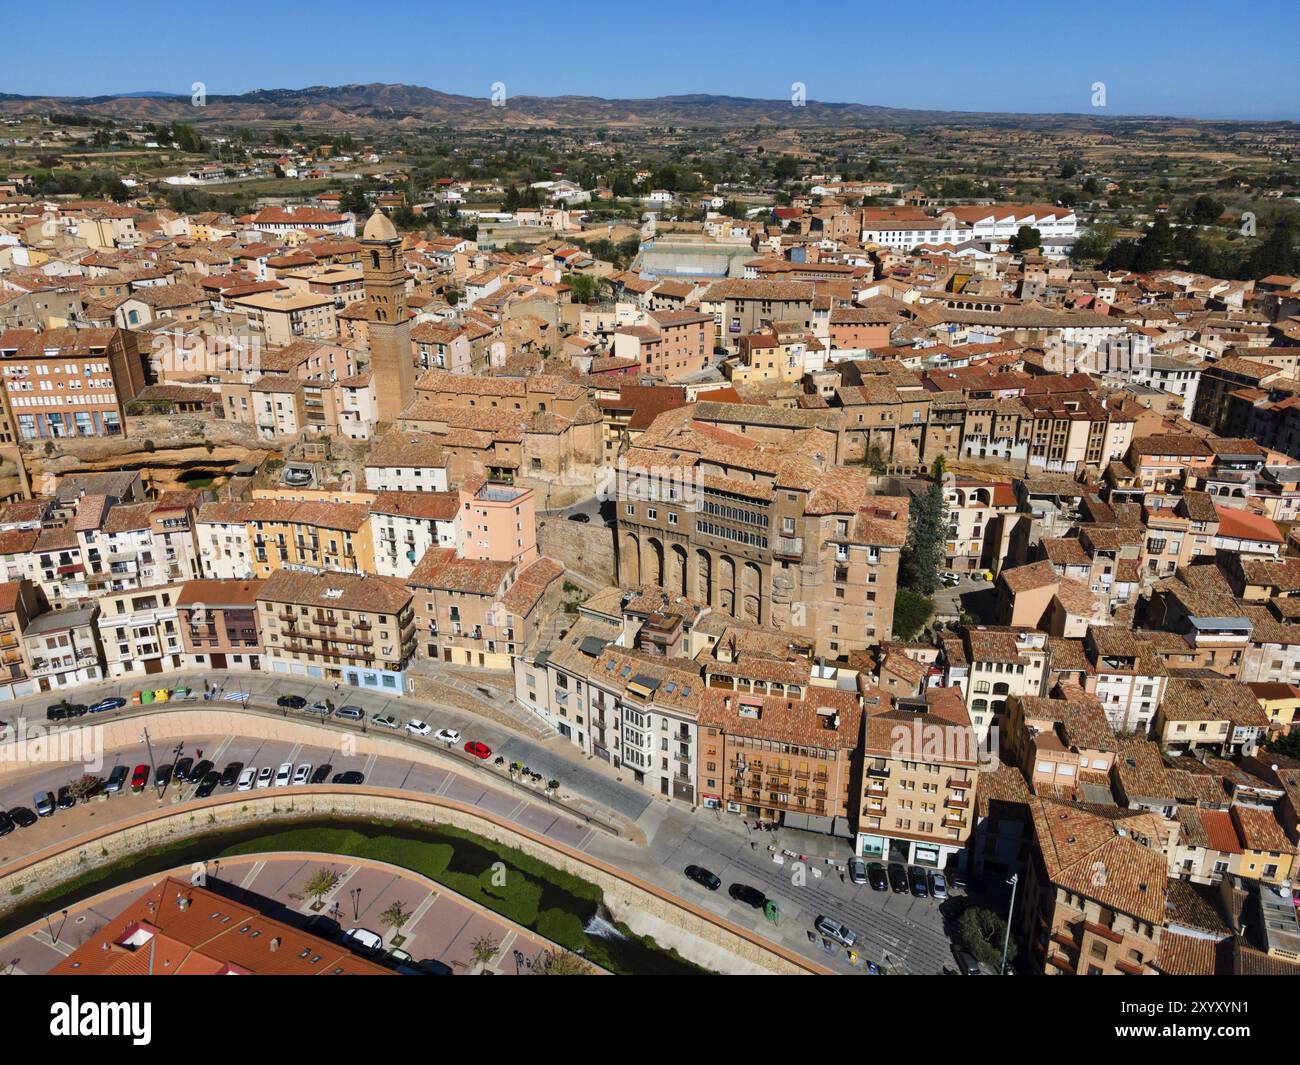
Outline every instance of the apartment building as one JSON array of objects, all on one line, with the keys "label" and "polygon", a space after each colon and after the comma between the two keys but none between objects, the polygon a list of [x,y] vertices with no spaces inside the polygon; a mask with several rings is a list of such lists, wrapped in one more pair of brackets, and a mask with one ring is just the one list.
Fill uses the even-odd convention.
[{"label": "apartment building", "polygon": [[0,702],[22,697],[36,690],[26,655],[23,634],[30,620],[46,607],[38,587],[25,577],[0,584]]},{"label": "apartment building", "polygon": [[943,869],[963,851],[972,831],[979,761],[977,740],[959,688],[929,688],[923,697],[909,697],[891,701],[883,697],[875,707],[867,700],[861,792],[857,813],[856,852],[867,858]]},{"label": "apartment building", "polygon": [[461,499],[458,493],[425,491],[380,491],[376,495],[369,512],[370,532],[377,572],[383,575],[406,578],[431,548],[455,548],[461,543]]},{"label": "apartment building", "polygon": [[714,328],[712,315],[689,310],[649,311],[637,324],[618,327],[614,332],[612,350],[614,358],[633,360],[639,365],[641,372],[668,381],[682,380],[702,373],[711,363]]},{"label": "apartment building", "polygon": [[1153,972],[1166,919],[1167,860],[1159,845],[1156,818],[1142,811],[1121,819],[1092,812],[1081,806],[1040,797],[1031,800],[1030,864],[1021,886],[1020,933],[1045,975],[1145,975]]},{"label": "apartment building", "polygon": [[806,332],[813,332],[813,307],[814,287],[812,283],[733,278],[715,282],[700,297],[700,311],[714,317],[713,344],[731,354],[737,353],[740,337],[756,332],[766,323],[777,321],[798,323]]},{"label": "apartment building", "polygon": [[185,582],[176,598],[175,605],[185,668],[240,670],[258,670],[262,668],[263,650],[256,599],[264,583],[259,580],[198,579]]},{"label": "apartment building", "polygon": [[1112,730],[1146,736],[1166,692],[1169,671],[1162,659],[1141,635],[1121,626],[1089,626],[1084,643],[1090,674],[1085,685],[1098,699]]},{"label": "apartment building", "polygon": [[227,298],[232,311],[245,315],[250,327],[260,333],[266,343],[273,346],[283,346],[302,338],[331,338],[338,335],[335,301],[330,295],[309,292],[294,292],[288,288]]},{"label": "apartment building", "polygon": [[11,329],[0,335],[0,372],[17,439],[39,440],[76,436],[112,436],[124,433],[124,407],[145,385],[144,366],[134,333],[114,328],[82,329],[60,328],[43,330]]},{"label": "apartment building", "polygon": [[538,557],[536,537],[535,498],[533,489],[489,482],[479,475],[463,481],[458,491],[459,553],[463,558],[495,560],[526,566]]},{"label": "apartment building", "polygon": [[509,561],[460,557],[452,548],[429,548],[406,580],[413,594],[421,652],[432,660],[497,669],[512,669],[513,658],[533,642],[542,621],[557,607],[564,568],[552,560],[540,557],[525,566]]},{"label": "apartment building", "polygon": [[356,573],[376,573],[369,507],[361,504],[263,498],[242,502],[206,503],[200,509],[194,525],[205,576],[216,579],[264,578],[281,568]]},{"label": "apartment building", "polygon": [[31,677],[39,691],[58,691],[103,679],[103,658],[99,630],[96,624],[99,605],[81,608],[47,611],[32,619],[22,633],[22,637]]},{"label": "apartment building", "polygon": [[369,491],[424,492],[447,492],[449,484],[448,456],[443,446],[442,438],[427,434],[391,430],[375,441],[365,461],[365,486]]},{"label": "apartment building", "polygon": [[857,691],[812,687],[798,697],[712,688],[704,690],[697,712],[699,759],[695,777],[702,806],[830,834],[851,835],[857,796],[852,785],[862,729],[862,700]]},{"label": "apartment building", "polygon": [[180,626],[178,622],[177,603],[183,584],[168,584],[117,594],[105,594],[98,599],[99,613],[97,620],[107,677],[168,673],[181,669],[185,663]]},{"label": "apartment building", "polygon": [[370,574],[320,573],[283,569],[271,573],[257,593],[259,625],[265,651],[264,669],[269,672],[300,676],[401,695],[406,692],[406,670],[415,651],[416,631],[410,591],[397,579]]}]

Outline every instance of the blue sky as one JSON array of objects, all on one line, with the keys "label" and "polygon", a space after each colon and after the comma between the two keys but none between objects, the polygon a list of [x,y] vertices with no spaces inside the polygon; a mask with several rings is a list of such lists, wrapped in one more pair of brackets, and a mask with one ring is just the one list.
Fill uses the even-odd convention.
[{"label": "blue sky", "polygon": [[[583,95],[641,97],[692,92],[788,99],[792,81],[804,82],[809,99],[963,111],[1091,112],[1092,84],[1106,84],[1106,114],[1159,114],[1207,117],[1300,118],[1300,81],[1294,63],[1296,0],[1266,0],[1226,6],[1205,0],[1057,3],[939,0],[923,3],[794,4],[775,0],[557,4],[534,0],[463,3],[405,0],[295,3],[231,0],[208,4],[135,0],[123,5],[62,0],[55,15],[41,4],[14,4],[5,16],[6,38],[15,43],[0,70],[0,92],[71,95],[157,90],[189,94],[193,81],[204,81],[210,93],[354,82],[402,82],[483,97],[500,80],[511,95]],[[58,46],[43,43],[54,29]]]}]

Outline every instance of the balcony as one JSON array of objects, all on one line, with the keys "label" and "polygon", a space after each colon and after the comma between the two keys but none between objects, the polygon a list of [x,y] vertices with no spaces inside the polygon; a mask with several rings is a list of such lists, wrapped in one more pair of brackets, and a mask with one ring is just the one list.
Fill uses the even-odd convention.
[{"label": "balcony", "polygon": [[870,781],[867,787],[866,792],[869,797],[876,798],[886,798],[888,795],[888,788],[887,784],[876,781]]},{"label": "balcony", "polygon": [[972,782],[968,779],[950,778],[947,782],[947,787],[951,789],[960,790],[968,789],[972,786]]},{"label": "balcony", "polygon": [[796,560],[802,559],[804,551],[804,542],[802,537],[777,536],[773,548],[774,557]]}]

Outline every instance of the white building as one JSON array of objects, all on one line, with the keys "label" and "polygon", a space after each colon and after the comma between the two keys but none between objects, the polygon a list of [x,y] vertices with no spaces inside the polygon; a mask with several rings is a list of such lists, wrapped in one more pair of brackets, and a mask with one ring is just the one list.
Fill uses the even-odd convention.
[{"label": "white building", "polygon": [[460,536],[458,494],[450,492],[411,491],[380,491],[371,505],[370,520],[376,571],[381,575],[407,578],[416,564],[431,547],[457,549]]}]

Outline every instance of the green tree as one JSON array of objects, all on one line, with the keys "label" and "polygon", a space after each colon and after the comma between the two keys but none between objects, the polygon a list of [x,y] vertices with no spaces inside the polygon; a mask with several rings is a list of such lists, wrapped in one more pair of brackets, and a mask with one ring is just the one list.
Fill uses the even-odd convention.
[{"label": "green tree", "polygon": [[929,598],[906,588],[899,588],[896,593],[892,627],[893,637],[904,641],[913,639],[920,634],[933,612],[933,603]]},{"label": "green tree", "polygon": [[909,508],[909,523],[907,540],[903,549],[901,563],[904,586],[924,596],[930,596],[938,586],[940,570],[945,556],[945,542],[947,526],[947,507],[944,497],[944,473],[947,466],[941,454],[936,458],[931,471],[931,483],[924,493],[912,499]]},{"label": "green tree", "polygon": [[530,975],[594,975],[594,970],[589,962],[566,950],[556,948],[546,950],[536,959],[528,971]]},{"label": "green tree", "polygon": [[1008,250],[1015,252],[1024,251],[1035,248],[1041,248],[1041,233],[1037,228],[1027,225],[1022,225],[1008,243]]},{"label": "green tree", "polygon": [[496,956],[500,948],[498,941],[490,936],[485,935],[477,938],[472,942],[471,947],[474,958],[486,973],[490,964]]},{"label": "green tree", "polygon": [[[964,911],[958,921],[958,935],[963,945],[977,961],[995,968],[999,968],[1002,958],[1002,949],[1007,927],[1004,917],[993,911],[982,907],[971,907]],[[1016,944],[1013,937],[1008,947],[1007,960],[1012,961],[1016,954]]]},{"label": "green tree", "polygon": [[316,903],[321,902],[325,896],[331,892],[339,882],[338,874],[327,868],[321,867],[308,880],[303,889],[305,894]]},{"label": "green tree", "polygon": [[1174,251],[1174,237],[1167,218],[1164,214],[1158,214],[1137,247],[1133,262],[1132,269],[1142,273],[1163,269],[1170,265]]},{"label": "green tree", "polygon": [[395,901],[381,913],[380,920],[390,930],[390,934],[399,931],[410,918],[410,912],[405,910],[401,901]]}]

